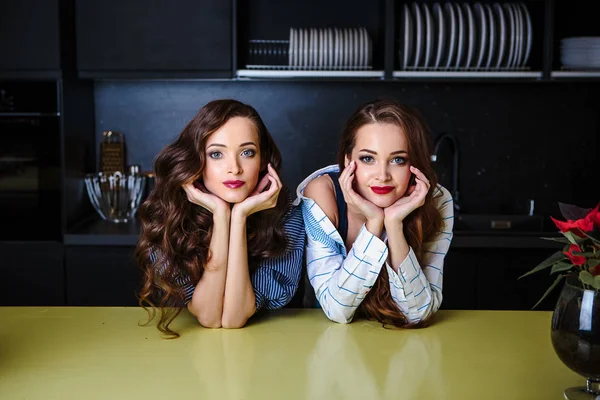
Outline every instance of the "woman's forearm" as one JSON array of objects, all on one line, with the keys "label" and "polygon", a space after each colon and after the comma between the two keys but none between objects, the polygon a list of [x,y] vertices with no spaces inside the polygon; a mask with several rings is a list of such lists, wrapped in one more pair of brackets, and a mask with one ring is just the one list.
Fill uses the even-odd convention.
[{"label": "woman's forearm", "polygon": [[386,223],[385,227],[388,238],[388,242],[387,243],[389,251],[389,258],[392,269],[397,273],[400,265],[406,258],[410,250],[410,248],[406,240],[403,230],[403,226],[402,222],[398,222],[394,223]]},{"label": "woman's forearm", "polygon": [[256,301],[250,277],[248,265],[247,239],[246,232],[246,216],[236,212],[234,208],[232,212],[229,242],[229,253],[226,278],[224,299],[223,303],[222,324],[223,328],[239,328],[245,325],[246,321],[256,312]]},{"label": "woman's forearm", "polygon": [[202,277],[196,286],[191,300],[188,304],[188,308],[196,317],[202,326],[213,328],[217,328],[222,326],[223,304],[226,280],[229,246],[230,226],[230,212],[228,211],[218,215],[213,215],[213,228],[212,235],[209,247],[210,251],[210,256],[203,273]]}]

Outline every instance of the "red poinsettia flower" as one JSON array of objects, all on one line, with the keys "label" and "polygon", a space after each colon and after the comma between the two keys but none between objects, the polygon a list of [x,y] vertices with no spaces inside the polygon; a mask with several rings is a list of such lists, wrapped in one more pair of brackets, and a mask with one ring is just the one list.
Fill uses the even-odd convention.
[{"label": "red poinsettia flower", "polygon": [[574,244],[573,244],[569,246],[569,251],[567,252],[562,252],[571,260],[572,264],[580,266],[585,264],[586,260],[587,259],[583,256],[578,255],[574,255],[573,252],[576,251],[581,253],[581,249],[578,245]]},{"label": "red poinsettia flower", "polygon": [[600,214],[599,209],[600,205],[599,203],[586,217],[592,224],[595,228],[600,229]]},{"label": "red poinsettia flower", "polygon": [[582,232],[590,232],[593,228],[593,222],[587,218],[583,218],[578,220],[574,220],[560,221],[555,219],[551,217],[552,220],[558,228],[562,233],[571,232],[581,237],[586,237]]},{"label": "red poinsettia flower", "polygon": [[561,221],[555,219],[551,217],[552,220],[558,228],[562,233],[571,232],[581,237],[587,237],[582,232],[590,232],[595,228],[593,226],[600,227],[600,220],[599,205],[588,213],[585,217],[577,220],[573,220]]},{"label": "red poinsettia flower", "polygon": [[597,266],[589,269],[589,271],[593,276],[597,276],[600,275],[600,265]]}]

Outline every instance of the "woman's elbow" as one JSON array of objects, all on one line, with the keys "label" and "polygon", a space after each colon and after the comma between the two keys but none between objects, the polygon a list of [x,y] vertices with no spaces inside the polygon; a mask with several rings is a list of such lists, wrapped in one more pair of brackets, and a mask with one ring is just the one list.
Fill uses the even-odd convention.
[{"label": "woman's elbow", "polygon": [[348,315],[340,310],[335,310],[330,309],[329,312],[328,312],[324,310],[327,316],[331,321],[342,324],[348,324],[352,321],[353,317],[353,315]]},{"label": "woman's elbow", "polygon": [[238,329],[243,328],[246,324],[248,318],[239,318],[237,319],[223,319],[221,322],[221,326],[226,329]]},{"label": "woman's elbow", "polygon": [[255,305],[245,313],[241,313],[236,315],[224,314],[221,320],[221,327],[228,329],[238,329],[244,327],[249,319],[256,311],[256,306]]},{"label": "woman's elbow", "polygon": [[206,328],[221,328],[222,324],[221,323],[221,315],[208,315],[208,313],[204,313],[195,308],[191,306],[191,303],[188,303],[188,309],[192,315],[196,318],[200,325]]}]

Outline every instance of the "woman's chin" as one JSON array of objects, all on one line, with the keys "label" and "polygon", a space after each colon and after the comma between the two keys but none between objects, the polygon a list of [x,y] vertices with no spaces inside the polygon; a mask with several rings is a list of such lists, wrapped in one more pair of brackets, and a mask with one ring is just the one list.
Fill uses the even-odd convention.
[{"label": "woman's chin", "polygon": [[246,199],[247,197],[245,194],[241,193],[237,194],[235,193],[229,193],[222,196],[219,196],[222,200],[231,204],[232,205],[239,203],[240,203]]},{"label": "woman's chin", "polygon": [[390,206],[396,202],[397,198],[394,196],[390,194],[386,195],[372,195],[368,196],[367,200],[368,200],[380,208],[384,209]]}]

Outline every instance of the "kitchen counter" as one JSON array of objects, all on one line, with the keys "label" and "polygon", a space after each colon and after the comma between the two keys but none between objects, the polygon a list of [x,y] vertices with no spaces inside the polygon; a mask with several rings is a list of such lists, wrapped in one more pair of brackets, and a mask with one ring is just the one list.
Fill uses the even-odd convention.
[{"label": "kitchen counter", "polygon": [[433,325],[425,329],[407,330],[383,329],[379,323],[360,320],[346,326],[328,321],[320,309],[281,310],[254,319],[247,327],[238,330],[204,329],[185,311],[172,326],[183,335],[177,340],[163,340],[155,326],[139,327],[146,315],[141,308],[56,308],[0,307],[0,397],[4,399],[186,399],[356,399],[365,400],[388,399],[516,399],[539,400],[562,399],[564,388],[584,384],[585,380],[565,367],[555,355],[550,340],[551,312],[515,311],[439,311]]},{"label": "kitchen counter", "polygon": [[[541,239],[541,237],[560,237],[557,232],[544,232],[468,231],[455,231],[451,248],[537,248],[560,249],[562,245],[556,242]],[[133,246],[137,244],[141,229],[137,219],[129,223],[117,224],[97,219],[91,219],[84,222],[70,230],[65,236],[64,243],[68,246]]]}]

